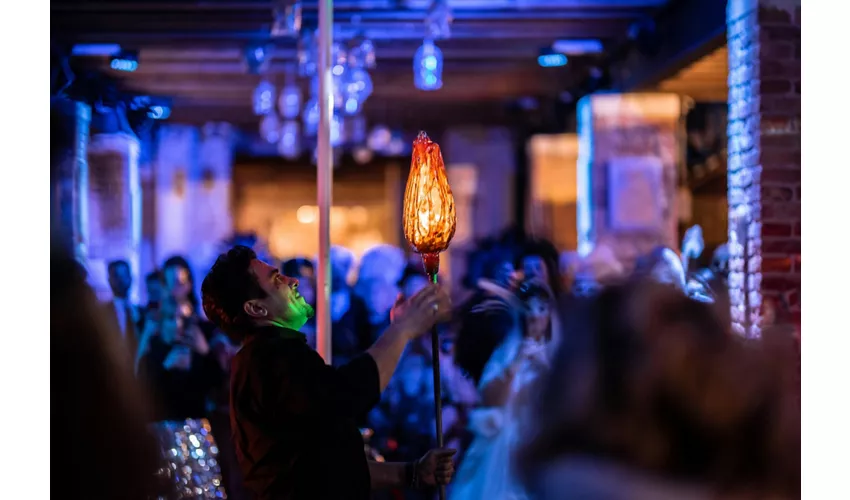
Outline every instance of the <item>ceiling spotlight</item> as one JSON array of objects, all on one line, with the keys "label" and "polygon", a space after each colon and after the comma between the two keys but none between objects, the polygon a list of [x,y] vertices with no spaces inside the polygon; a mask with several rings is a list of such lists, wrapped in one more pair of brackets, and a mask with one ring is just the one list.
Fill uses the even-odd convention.
[{"label": "ceiling spotlight", "polygon": [[541,49],[540,55],[538,57],[538,64],[542,67],[558,67],[565,66],[569,60],[565,54],[557,52],[550,48]]},{"label": "ceiling spotlight", "polygon": [[133,72],[137,70],[138,66],[138,51],[131,51],[123,50],[110,58],[110,68],[117,71]]}]

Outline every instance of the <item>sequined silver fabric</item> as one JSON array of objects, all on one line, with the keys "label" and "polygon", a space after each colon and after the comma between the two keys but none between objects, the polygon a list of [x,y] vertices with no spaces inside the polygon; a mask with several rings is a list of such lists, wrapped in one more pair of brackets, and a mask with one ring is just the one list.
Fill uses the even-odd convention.
[{"label": "sequined silver fabric", "polygon": [[191,500],[226,499],[227,495],[222,484],[222,477],[218,459],[219,452],[208,421],[204,419],[188,419],[184,421],[165,421],[152,424],[152,431],[159,441],[163,455],[163,463],[157,474],[160,479],[171,484],[174,488],[165,496],[160,496],[157,500]]}]

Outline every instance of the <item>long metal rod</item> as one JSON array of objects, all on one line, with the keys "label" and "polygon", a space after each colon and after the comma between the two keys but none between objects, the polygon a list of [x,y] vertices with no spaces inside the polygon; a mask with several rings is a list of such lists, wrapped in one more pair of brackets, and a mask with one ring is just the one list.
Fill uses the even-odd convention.
[{"label": "long metal rod", "polygon": [[[444,441],[442,419],[442,395],[440,365],[440,345],[438,328],[436,325],[432,327],[431,335],[432,355],[432,368],[434,395],[435,411],[435,428],[437,447],[441,449],[444,445]],[[441,485],[438,491],[440,500],[446,500],[446,487]],[[432,283],[437,284],[437,274],[431,274],[429,277]]]},{"label": "long metal rod", "polygon": [[319,106],[320,117],[318,132],[317,175],[317,205],[319,209],[319,239],[316,325],[317,323],[317,350],[327,364],[331,364],[331,310],[330,306],[331,286],[330,243],[330,216],[332,203],[333,161],[331,142],[331,124],[333,108],[331,61],[331,49],[333,41],[333,0],[319,0],[318,46]]}]

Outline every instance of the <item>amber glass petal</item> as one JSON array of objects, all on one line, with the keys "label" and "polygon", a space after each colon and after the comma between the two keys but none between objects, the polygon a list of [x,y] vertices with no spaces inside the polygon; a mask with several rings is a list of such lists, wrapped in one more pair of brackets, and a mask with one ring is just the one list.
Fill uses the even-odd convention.
[{"label": "amber glass petal", "polygon": [[403,222],[405,238],[419,253],[438,253],[446,250],[455,233],[456,219],[454,200],[447,176],[439,145],[430,140],[425,132],[421,132],[413,143],[412,163],[405,190]]}]

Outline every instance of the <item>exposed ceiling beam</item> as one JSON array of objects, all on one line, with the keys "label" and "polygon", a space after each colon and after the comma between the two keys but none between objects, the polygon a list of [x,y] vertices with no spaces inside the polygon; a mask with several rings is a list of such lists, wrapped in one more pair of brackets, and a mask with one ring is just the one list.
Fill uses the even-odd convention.
[{"label": "exposed ceiling beam", "polygon": [[665,78],[675,73],[680,69],[725,44],[726,24],[726,2],[721,0],[702,1],[698,0],[680,0],[673,3],[655,18],[655,36],[664,41],[655,53],[648,53],[639,43],[634,43],[625,57],[611,64],[612,88],[623,91],[638,90],[650,88]]}]

